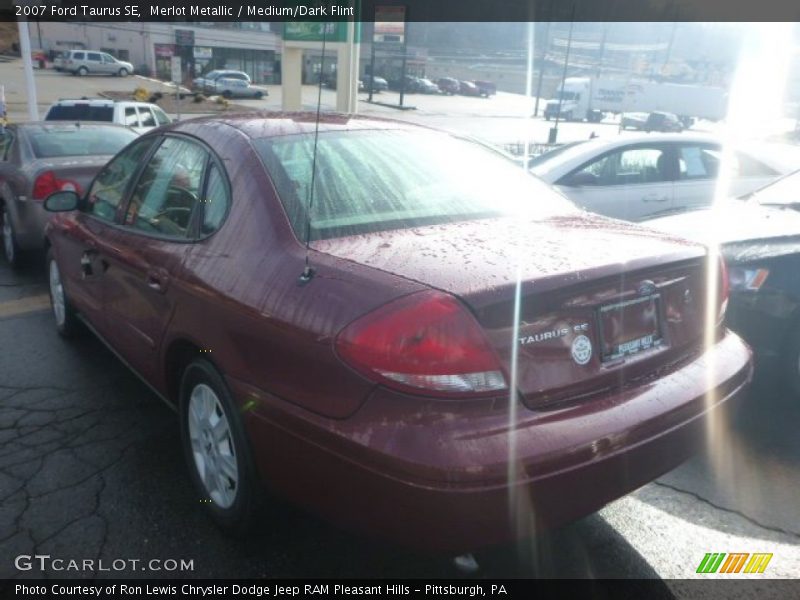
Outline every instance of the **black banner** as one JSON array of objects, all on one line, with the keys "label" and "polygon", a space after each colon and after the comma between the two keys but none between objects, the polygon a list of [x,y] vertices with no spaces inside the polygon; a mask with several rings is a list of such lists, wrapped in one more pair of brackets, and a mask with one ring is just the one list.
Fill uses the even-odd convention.
[{"label": "black banner", "polygon": [[373,21],[376,7],[405,6],[408,21],[430,22],[531,21],[748,21],[800,21],[800,2],[793,0],[660,0],[441,0],[253,0],[149,0],[145,1],[129,0],[0,0],[0,20],[24,19],[50,21],[70,20],[87,21],[342,21],[354,18],[360,21]]},{"label": "black banner", "polygon": [[742,580],[720,579],[713,575],[701,580],[487,580],[478,578],[455,580],[170,580],[33,580],[3,581],[0,585],[0,598],[91,598],[106,599],[151,597],[172,598],[202,598],[250,600],[268,598],[315,598],[327,600],[349,597],[376,597],[416,599],[441,598],[551,599],[579,598],[589,600],[614,600],[635,599],[658,600],[693,598],[733,600],[755,598],[762,600],[798,598],[800,594],[800,580]]}]

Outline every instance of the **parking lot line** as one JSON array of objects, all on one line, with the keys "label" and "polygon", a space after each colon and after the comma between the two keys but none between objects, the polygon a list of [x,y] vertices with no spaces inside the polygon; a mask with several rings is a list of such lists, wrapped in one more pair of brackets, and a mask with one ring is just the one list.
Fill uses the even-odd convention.
[{"label": "parking lot line", "polygon": [[28,313],[40,311],[49,309],[50,303],[48,294],[38,294],[40,295],[31,296],[10,301],[0,303],[0,319],[17,316]]}]

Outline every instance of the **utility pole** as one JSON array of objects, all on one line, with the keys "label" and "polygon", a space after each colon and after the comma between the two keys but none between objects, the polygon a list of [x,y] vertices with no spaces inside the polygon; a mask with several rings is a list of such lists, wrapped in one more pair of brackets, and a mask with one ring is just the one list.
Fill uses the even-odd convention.
[{"label": "utility pole", "polygon": [[[534,111],[534,117],[538,116],[539,102],[540,99],[543,80],[544,69],[547,51],[549,44],[550,19],[547,20],[544,38],[544,43],[542,52],[540,56],[539,73],[538,78]],[[552,15],[552,9],[549,14]],[[552,8],[552,1],[550,7]]]},{"label": "utility pole", "polygon": [[575,3],[573,3],[569,29],[567,46],[561,82],[560,88],[558,109],[554,126],[550,130],[548,142],[550,144],[555,144],[557,140],[558,127],[561,114],[565,81],[567,75],[574,23],[575,11]]},{"label": "utility pole", "polygon": [[23,61],[23,65],[26,83],[28,114],[30,121],[39,121],[37,97],[33,69],[29,34],[28,21],[17,21],[20,43],[20,50]]}]

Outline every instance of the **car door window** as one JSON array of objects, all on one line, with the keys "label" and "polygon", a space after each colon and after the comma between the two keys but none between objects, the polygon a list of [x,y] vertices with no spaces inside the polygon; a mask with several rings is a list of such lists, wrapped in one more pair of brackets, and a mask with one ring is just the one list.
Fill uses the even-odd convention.
[{"label": "car door window", "polygon": [[219,229],[228,211],[230,203],[230,198],[227,183],[217,164],[211,163],[209,167],[205,192],[202,204],[203,212],[203,216],[201,224],[201,235],[208,235]]},{"label": "car door window", "polygon": [[669,180],[668,152],[663,148],[647,147],[636,147],[607,154],[565,177],[562,183],[566,185],[597,186],[644,184],[663,182]]},{"label": "car door window", "polygon": [[155,127],[156,123],[155,119],[152,113],[149,108],[145,107],[138,107],[139,112],[141,124],[142,127]]},{"label": "car door window", "polygon": [[73,59],[78,60],[84,60],[85,56],[85,53],[83,52],[75,52],[73,55]]},{"label": "car door window", "polygon": [[136,109],[135,107],[126,107],[124,115],[124,125],[131,127],[139,127],[139,121]]},{"label": "car door window", "polygon": [[92,184],[88,194],[87,212],[100,219],[111,222],[115,220],[117,210],[137,170],[142,159],[153,143],[153,138],[135,142],[104,167]]},{"label": "car door window", "polygon": [[107,54],[103,54],[105,55],[102,55],[102,59],[103,63],[108,64],[112,64],[116,62],[114,58]]},{"label": "car door window", "polygon": [[101,55],[98,53],[94,53],[91,52],[87,53],[87,60],[99,62],[101,62]]},{"label": "car door window", "polygon": [[185,238],[189,233],[193,215],[198,206],[204,170],[208,155],[204,149],[194,143],[170,137],[166,139],[152,156],[145,167],[132,193],[124,221],[124,225],[144,232],[172,237]]},{"label": "car door window", "polygon": [[[734,151],[730,157],[730,175],[732,178],[747,177],[762,177],[766,178],[779,176],[778,172],[752,157],[739,151]],[[719,149],[707,149],[705,152],[710,163],[714,165],[714,171],[713,176],[716,177],[722,157],[722,151]]]}]

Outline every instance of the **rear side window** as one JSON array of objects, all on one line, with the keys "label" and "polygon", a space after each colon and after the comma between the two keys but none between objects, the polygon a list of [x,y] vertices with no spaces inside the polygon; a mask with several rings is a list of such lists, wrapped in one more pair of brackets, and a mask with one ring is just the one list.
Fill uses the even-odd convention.
[{"label": "rear side window", "polygon": [[155,116],[158,125],[164,125],[170,123],[170,118],[159,108],[155,107],[151,109]]},{"label": "rear side window", "polygon": [[28,131],[28,136],[34,155],[38,158],[49,158],[67,156],[109,155],[114,155],[136,138],[136,134],[131,131],[114,126],[81,127],[65,127],[55,126],[38,128]]},{"label": "rear side window", "polygon": [[109,105],[99,106],[87,104],[63,105],[56,105],[51,107],[45,118],[46,121],[58,120],[77,121],[96,121],[113,122],[113,106]]},{"label": "rear side window", "polygon": [[85,53],[83,52],[75,52],[72,54],[72,58],[76,60],[84,60],[85,58]]},{"label": "rear side window", "polygon": [[230,198],[227,185],[225,180],[216,164],[211,163],[209,169],[206,187],[206,192],[202,202],[203,216],[201,227],[201,234],[206,235],[210,234],[219,229],[227,213],[230,202]]},{"label": "rear side window", "polygon": [[101,61],[101,55],[98,53],[94,53],[91,52],[87,53],[87,59],[93,61]]},{"label": "rear side window", "polygon": [[153,138],[138,141],[131,145],[104,167],[93,183],[88,193],[89,213],[100,219],[111,222],[115,220],[117,210],[128,188],[141,160],[153,143]]}]

